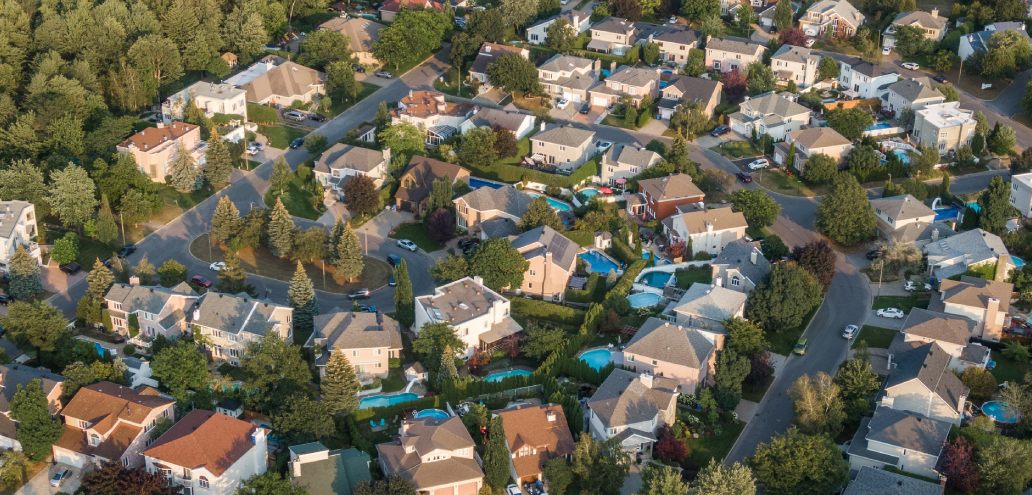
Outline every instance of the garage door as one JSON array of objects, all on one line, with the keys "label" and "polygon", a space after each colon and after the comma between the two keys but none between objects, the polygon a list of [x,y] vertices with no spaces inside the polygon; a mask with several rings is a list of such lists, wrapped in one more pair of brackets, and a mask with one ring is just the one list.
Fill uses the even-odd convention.
[{"label": "garage door", "polygon": [[580,103],[581,99],[579,95],[574,93],[566,92],[564,90],[562,97],[574,103]]},{"label": "garage door", "polygon": [[53,448],[54,454],[54,461],[61,464],[64,464],[78,468],[82,468],[85,464],[86,460],[84,455],[65,449],[56,447]]},{"label": "garage door", "polygon": [[609,105],[609,100],[605,97],[593,97],[592,100],[592,104],[593,106],[597,106],[608,107]]}]

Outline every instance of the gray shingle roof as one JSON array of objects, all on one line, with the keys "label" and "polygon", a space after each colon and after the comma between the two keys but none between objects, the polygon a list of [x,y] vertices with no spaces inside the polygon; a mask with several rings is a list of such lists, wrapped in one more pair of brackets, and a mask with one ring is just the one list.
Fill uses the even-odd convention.
[{"label": "gray shingle roof", "polygon": [[188,296],[197,296],[196,292],[186,283],[181,283],[171,288],[159,286],[134,286],[126,284],[116,283],[109,290],[105,296],[106,300],[120,302],[124,311],[129,312],[141,311],[155,314],[159,313],[171,297],[177,295]]},{"label": "gray shingle roof", "polygon": [[696,282],[691,285],[673,309],[677,313],[696,316],[715,321],[722,322],[734,316],[744,305],[747,297],[744,293],[718,286],[712,286],[708,284]]},{"label": "gray shingle roof", "polygon": [[337,143],[321,154],[315,165],[314,171],[329,173],[332,169],[351,169],[363,172],[370,172],[387,160],[383,151],[360,147],[342,143]]},{"label": "gray shingle roof", "polygon": [[[402,349],[402,341],[398,322],[390,317],[379,313],[339,311],[315,316],[314,321],[314,330],[307,343],[306,347],[314,344],[316,340],[325,339],[324,350],[335,350],[379,348]],[[317,365],[323,365],[328,361],[329,353],[325,352],[317,358]]]},{"label": "gray shingle roof", "polygon": [[909,194],[904,195],[873,199],[869,201],[871,205],[876,211],[883,213],[895,221],[915,219],[921,217],[934,216],[934,211],[919,200]]},{"label": "gray shingle roof", "polygon": [[963,346],[967,344],[974,328],[974,322],[967,318],[959,316],[935,312],[920,308],[913,308],[904,321],[901,331],[908,334],[933,339]]},{"label": "gray shingle roof", "polygon": [[587,403],[588,407],[600,418],[606,427],[612,427],[642,422],[656,417],[659,412],[666,409],[677,396],[677,382],[671,379],[662,377],[652,377],[652,387],[648,386],[637,373],[621,369],[615,369],[606,379]]},{"label": "gray shingle roof", "polygon": [[781,60],[799,63],[804,63],[813,56],[809,48],[802,47],[786,44],[784,44],[778,49],[772,57],[773,60]]},{"label": "gray shingle roof", "polygon": [[557,126],[535,135],[531,138],[534,140],[574,147],[579,147],[591,141],[594,137],[595,133],[592,131],[569,126]]},{"label": "gray shingle roof", "polygon": [[891,92],[895,93],[910,103],[920,100],[932,98],[944,98],[941,92],[937,89],[926,84],[920,79],[904,79],[891,84],[888,88]]},{"label": "gray shingle roof", "polygon": [[1010,254],[1000,237],[980,229],[974,229],[938,241],[927,244],[924,248],[930,266],[944,261],[956,258],[963,258],[963,263],[954,264],[946,269],[936,270],[939,278],[946,278],[965,271],[969,265],[987,261],[1002,255],[1006,256]]},{"label": "gray shingle roof", "polygon": [[935,456],[939,455],[946,440],[952,425],[946,422],[932,419],[913,413],[881,406],[876,409],[869,424],[869,430],[866,436],[871,440]]},{"label": "gray shingle roof", "polygon": [[846,488],[842,495],[942,495],[944,489],[939,485],[904,475],[866,466],[862,466],[855,478]]},{"label": "gray shingle roof", "polygon": [[550,252],[554,264],[569,270],[575,266],[577,254],[581,247],[549,226],[540,226],[520,234],[512,240],[513,247],[522,252],[525,259],[530,259]]},{"label": "gray shingle roof", "polygon": [[0,238],[7,239],[11,237],[24,209],[33,206],[29,203],[24,201],[0,201]]},{"label": "gray shingle roof", "polygon": [[682,93],[681,100],[687,102],[699,102],[706,105],[714,98],[719,98],[722,85],[719,81],[688,76],[678,76],[666,88],[674,87]]},{"label": "gray shingle roof", "polygon": [[892,356],[892,362],[897,365],[889,374],[884,388],[888,389],[912,380],[918,380],[955,410],[959,410],[962,398],[968,396],[969,390],[952,371],[949,366],[952,357],[936,343],[928,343]]},{"label": "gray shingle roof", "polygon": [[940,16],[934,16],[929,12],[919,11],[902,12],[898,14],[892,22],[896,25],[907,26],[916,24],[923,28],[941,30],[945,28],[948,18]]},{"label": "gray shingle roof", "polygon": [[[739,239],[727,244],[713,262],[714,265],[725,265],[729,268],[735,268],[751,280],[754,284],[758,284],[765,279],[771,269],[771,264],[763,255],[758,246],[754,243]],[[751,262],[752,252],[756,252],[756,263]]]},{"label": "gray shingle roof", "polygon": [[616,17],[608,17],[590,27],[590,29],[600,31],[620,34],[624,34],[634,29],[634,24],[628,20]]},{"label": "gray shingle roof", "polygon": [[[450,451],[474,448],[474,442],[460,419],[455,416],[445,420],[428,419],[407,421],[407,428],[398,441],[376,445],[381,461],[387,466],[388,475],[396,474],[410,480],[420,488],[426,488],[471,480],[484,476],[482,471],[474,459],[454,456],[429,462],[423,462],[422,457],[438,449]],[[413,452],[406,452],[410,447]]]},{"label": "gray shingle roof", "polygon": [[641,147],[628,145],[620,143],[614,146],[608,151],[606,159],[608,162],[632,165],[644,169],[649,167],[660,161],[662,157],[653,151]]},{"label": "gray shingle roof", "polygon": [[492,108],[483,108],[475,114],[472,118],[473,123],[479,127],[501,128],[506,129],[515,133],[526,121],[529,116],[533,125],[533,116],[525,113]]},{"label": "gray shingle roof", "polygon": [[695,369],[702,369],[714,349],[714,345],[696,330],[651,317],[642,325],[625,347],[625,351],[660,361],[686,366]]},{"label": "gray shingle roof", "polygon": [[253,299],[245,294],[234,295],[215,292],[207,292],[198,301],[196,309],[199,313],[199,318],[195,319],[192,323],[226,332],[236,334],[243,332],[264,336],[276,323],[287,324],[271,320],[274,310],[284,307],[266,300]]},{"label": "gray shingle roof", "polygon": [[808,127],[799,130],[791,131],[789,135],[792,141],[804,147],[812,152],[828,147],[847,145],[852,142],[830,127]]},{"label": "gray shingle roof", "polygon": [[527,194],[509,185],[495,189],[488,187],[480,187],[460,197],[469,207],[479,211],[485,211],[496,210],[505,212],[520,218],[527,210],[533,198]]},{"label": "gray shingle roof", "polygon": [[783,118],[808,113],[811,111],[781,93],[771,93],[749,99],[741,104],[742,112],[746,114],[746,110],[761,115],[771,115]]},{"label": "gray shingle roof", "polygon": [[720,38],[710,37],[706,43],[706,49],[722,50],[727,52],[736,53],[744,55],[757,56],[761,55],[766,48],[765,46],[760,44],[751,42],[743,39],[727,38]]},{"label": "gray shingle roof", "polygon": [[657,69],[627,66],[623,66],[612,74],[607,80],[630,86],[639,87],[645,87],[650,83],[658,84],[660,77]]},{"label": "gray shingle roof", "polygon": [[40,380],[44,394],[49,394],[59,383],[65,381],[64,377],[46,370],[18,364],[11,364],[7,365],[0,365],[0,413],[10,411],[10,404],[19,386],[26,386],[36,379]]}]

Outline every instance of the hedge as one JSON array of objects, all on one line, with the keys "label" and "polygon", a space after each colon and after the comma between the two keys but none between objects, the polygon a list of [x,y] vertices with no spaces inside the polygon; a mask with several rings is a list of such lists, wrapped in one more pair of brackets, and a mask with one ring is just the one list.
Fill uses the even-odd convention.
[{"label": "hedge", "polygon": [[599,370],[596,370],[585,362],[576,357],[568,357],[557,362],[556,369],[556,374],[568,376],[576,379],[581,382],[587,383],[598,386],[609,376],[615,368],[614,364],[610,363]]},{"label": "hedge", "polygon": [[247,103],[247,113],[249,121],[259,124],[268,125],[276,125],[280,120],[279,114],[276,109],[268,106],[252,103]]},{"label": "hedge", "polygon": [[489,382],[484,380],[472,378],[460,379],[445,385],[439,396],[450,402],[456,402],[483,395],[496,393],[523,387],[540,384],[542,380],[537,376],[531,375],[529,376],[512,376],[496,382]]},{"label": "hedge", "polygon": [[623,239],[614,236],[612,246],[612,253],[624,263],[631,264],[642,259],[640,253],[635,254],[633,249],[625,243]]},{"label": "hedge", "polygon": [[584,321],[585,311],[539,300],[523,298],[513,298],[510,300],[511,306],[511,310],[514,316],[548,321],[566,325],[579,325]]},{"label": "hedge", "polygon": [[604,283],[599,273],[593,271],[588,277],[584,290],[570,289],[565,290],[565,299],[572,302],[587,303],[592,303],[599,300],[598,294],[600,281]]},{"label": "hedge", "polygon": [[624,273],[614,286],[607,293],[603,303],[608,307],[614,299],[619,299],[626,298],[633,285],[634,281],[647,264],[647,260],[638,259],[627,268]]},{"label": "hedge", "polygon": [[501,163],[495,163],[485,167],[473,166],[467,166],[473,171],[477,177],[509,183],[517,183],[525,180],[544,184],[550,186],[570,188],[592,176],[598,175],[598,163],[596,159],[592,159],[582,165],[568,176],[545,172],[520,166]]}]

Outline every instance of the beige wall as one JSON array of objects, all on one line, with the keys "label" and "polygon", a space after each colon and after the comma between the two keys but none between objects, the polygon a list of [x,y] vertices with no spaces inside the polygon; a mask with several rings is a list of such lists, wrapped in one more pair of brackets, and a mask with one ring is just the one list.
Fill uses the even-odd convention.
[{"label": "beige wall", "polygon": [[527,259],[529,266],[524,275],[521,292],[539,296],[546,299],[550,299],[557,295],[561,300],[572,272],[572,271],[548,261],[545,256],[537,256]]},{"label": "beige wall", "polygon": [[594,40],[599,40],[615,44],[619,44],[630,45],[633,37],[633,35],[619,34],[591,29],[591,38]]},{"label": "beige wall", "polygon": [[792,79],[799,88],[805,88],[810,86],[817,81],[818,66],[817,57],[810,57],[806,62],[802,63],[780,59],[773,59],[771,62],[771,67],[777,77],[778,71],[790,71],[792,74]]},{"label": "beige wall", "polygon": [[189,152],[195,149],[201,140],[200,127],[196,127],[176,140],[168,141],[146,151],[133,147],[129,148],[119,146],[118,150],[132,155],[137,163],[137,167],[153,181],[164,182],[165,178],[169,173],[168,167],[175,156],[180,144]]},{"label": "beige wall", "polygon": [[699,385],[704,384],[715,363],[714,358],[716,354],[711,354],[710,358],[702,369],[698,369],[665,361],[655,360],[651,358],[637,354],[624,351],[623,356],[625,366],[630,366],[637,372],[648,372],[654,375],[674,379],[680,383],[682,393],[695,393]]},{"label": "beige wall", "polygon": [[[206,346],[211,353],[214,360],[219,361],[227,361],[235,365],[239,363],[249,342],[260,340],[261,336],[245,332],[234,334],[207,327],[196,326],[200,329],[202,335],[206,336],[208,342]],[[282,340],[289,341],[292,336],[292,309],[288,307],[277,307],[273,312],[270,320],[276,324],[271,331],[276,333]]]},{"label": "beige wall", "polygon": [[500,210],[494,210],[480,211],[468,206],[465,200],[460,198],[454,201],[456,208],[456,218],[457,226],[467,230],[471,230],[475,228],[481,223],[497,217],[503,217],[518,222],[520,218]]},{"label": "beige wall", "polygon": [[925,120],[921,113],[916,113],[913,133],[921,145],[936,147],[942,153],[951,150],[955,150],[961,146],[970,143],[975,131],[976,122],[972,119],[962,124],[940,128]]},{"label": "beige wall", "polygon": [[582,164],[587,160],[588,156],[587,150],[592,145],[590,139],[579,147],[566,146],[538,140],[531,137],[532,153],[542,154],[547,162],[557,164],[573,163],[576,166]]},{"label": "beige wall", "polygon": [[[343,354],[354,368],[358,376],[361,381],[368,381],[377,378],[386,378],[389,373],[389,358],[399,358],[399,351],[390,349],[386,347],[378,347],[374,348],[344,348],[334,349],[333,352],[338,352]],[[325,367],[319,367],[320,376],[325,376]]]},{"label": "beige wall", "polygon": [[[959,425],[960,421],[960,412],[955,410],[916,379],[914,379],[885,390],[886,396],[892,398],[892,409],[912,412],[943,421]],[[963,410],[963,400],[959,408]]]},{"label": "beige wall", "polygon": [[976,333],[979,333],[981,338],[988,340],[999,341],[1002,335],[1002,329],[1006,320],[1006,312],[1002,312],[998,310],[998,302],[994,307],[985,309],[976,307],[946,302],[944,305],[944,312],[950,314],[964,316],[976,322]]},{"label": "beige wall", "polygon": [[690,51],[696,45],[691,45],[671,42],[667,41],[656,41],[659,47],[662,60],[669,62],[673,62],[679,65],[684,65],[688,59]]},{"label": "beige wall", "polygon": [[719,63],[719,70],[723,72],[730,72],[733,67],[737,67],[740,71],[744,71],[747,65],[757,61],[761,61],[761,56],[757,56],[752,54],[747,55],[721,50],[707,48],[705,51],[705,63],[706,67],[715,68]]},{"label": "beige wall", "polygon": [[[141,453],[150,434],[150,429],[154,427],[160,418],[166,417],[174,423],[175,419],[174,403],[163,406],[153,408],[147,416],[139,423],[130,422],[120,419],[105,433],[110,435],[118,424],[125,424],[144,429],[132,441],[120,459],[107,459],[117,462],[123,459],[128,459],[130,468],[138,467],[143,465],[143,457]],[[88,427],[83,429],[81,421],[85,419],[72,417],[66,415],[64,424],[77,430],[84,431],[88,442],[94,433],[100,436],[101,443],[106,440],[107,436]]]}]

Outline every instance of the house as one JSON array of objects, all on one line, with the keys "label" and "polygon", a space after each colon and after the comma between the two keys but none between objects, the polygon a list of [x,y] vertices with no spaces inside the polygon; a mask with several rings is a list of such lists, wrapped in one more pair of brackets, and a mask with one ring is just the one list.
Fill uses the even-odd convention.
[{"label": "house", "polygon": [[629,199],[627,207],[630,214],[640,216],[645,220],[663,220],[678,212],[679,207],[699,204],[703,202],[705,195],[692,180],[689,174],[676,174],[668,176],[660,177],[638,181],[638,201],[633,204]]},{"label": "house", "polygon": [[869,200],[877,219],[877,228],[887,239],[892,237],[893,233],[911,224],[927,224],[933,222],[935,218],[935,212],[919,200],[909,194],[904,195],[872,199]]},{"label": "house", "polygon": [[376,445],[380,467],[385,476],[399,476],[411,482],[415,487],[417,493],[472,495],[478,494],[483,485],[483,473],[478,463],[474,442],[462,421],[455,416],[444,420],[430,418],[409,420],[403,420],[399,432],[399,438],[395,441]]},{"label": "house", "polygon": [[[841,163],[845,157],[853,148],[852,142],[830,127],[808,127],[789,132],[786,136],[784,141],[776,143],[773,159],[776,164],[793,168],[800,173],[804,171],[807,160],[814,155],[821,154],[829,157],[837,163]],[[794,152],[794,163],[788,164],[789,157]]]},{"label": "house", "polygon": [[531,153],[545,163],[552,164],[570,169],[578,167],[590,159],[596,153],[594,142],[595,132],[587,130],[568,126],[555,126],[531,137]]},{"label": "house", "polygon": [[864,99],[882,98],[887,92],[890,85],[898,81],[900,77],[893,64],[875,64],[856,57],[839,57],[840,70],[837,83],[847,96]]},{"label": "house", "polygon": [[21,247],[40,264],[42,264],[41,250],[38,243],[37,219],[34,204],[23,201],[14,200],[12,201],[0,201],[0,273],[8,273],[11,258],[16,252],[18,247]]},{"label": "house", "polygon": [[930,12],[920,11],[911,11],[898,13],[890,25],[885,29],[882,41],[882,46],[890,49],[895,47],[895,34],[898,29],[905,26],[917,28],[923,32],[925,39],[935,42],[941,41],[945,35],[948,19],[939,15],[939,8],[932,8]]},{"label": "house", "polygon": [[142,386],[157,387],[161,384],[157,380],[153,378],[153,371],[148,360],[141,358],[129,356],[116,358],[125,366],[125,381],[130,388],[136,388]]},{"label": "house", "polygon": [[48,403],[50,414],[56,415],[62,406],[60,401],[63,391],[63,383],[66,378],[42,368],[35,368],[18,364],[0,365],[0,449],[22,451],[22,446],[18,439],[18,426],[11,414],[11,402],[20,388],[28,387],[34,382],[38,382]]},{"label": "house", "polygon": [[679,383],[681,392],[693,393],[711,377],[715,370],[716,348],[714,336],[651,316],[642,325],[623,349],[623,364],[634,371],[671,379]]},{"label": "house", "polygon": [[35,358],[26,353],[8,338],[4,337],[0,337],[0,357],[5,357],[12,363],[23,364]]},{"label": "house", "polygon": [[52,447],[53,461],[78,468],[100,465],[107,462],[115,462],[130,468],[142,467],[144,461],[142,452],[151,438],[150,431],[160,420],[175,421],[174,400],[163,396],[155,389],[148,387],[133,389],[105,381],[80,388],[62,411],[64,418],[63,433]]},{"label": "house", "polygon": [[1012,21],[1007,22],[998,22],[986,25],[981,31],[961,36],[957,52],[961,60],[964,61],[972,55],[978,53],[985,53],[989,45],[990,38],[997,33],[1007,31],[1013,31],[1018,33],[1023,38],[1032,43],[1032,38],[1029,37],[1024,22]]},{"label": "house", "polygon": [[690,50],[699,48],[699,42],[698,37],[695,31],[679,26],[673,29],[663,29],[649,38],[651,42],[657,44],[660,50],[660,60],[668,64],[672,64],[679,67],[685,65],[689,58]]},{"label": "house", "polygon": [[199,298],[192,311],[191,328],[205,337],[205,345],[215,361],[224,361],[237,366],[248,344],[261,339],[267,334],[272,333],[287,342],[292,338],[292,307],[279,305],[267,300],[255,299],[243,294],[232,295],[215,292],[208,292]]},{"label": "house", "polygon": [[611,185],[615,184],[619,181],[624,182],[660,162],[662,158],[658,153],[638,146],[620,143],[612,146],[602,157],[600,178],[602,182]]},{"label": "house", "polygon": [[658,95],[660,74],[658,69],[643,67],[622,66],[603,81],[597,83],[589,89],[591,100],[591,105],[609,108],[622,101],[626,97],[637,107],[646,95],[654,101]]},{"label": "house", "polygon": [[1023,217],[1032,217],[1032,173],[1011,175],[1011,192],[1009,200],[1011,205],[1020,212]]},{"label": "house", "polygon": [[543,45],[547,40],[547,32],[549,27],[560,19],[566,19],[569,29],[573,32],[575,36],[585,32],[590,28],[590,16],[579,13],[575,10],[570,10],[553,17],[540,21],[526,29],[526,38],[530,44],[537,45]]},{"label": "house", "polygon": [[247,84],[286,61],[287,60],[275,55],[266,55],[247,68],[234,75],[227,78],[224,82],[233,86],[242,87]]},{"label": "house", "polygon": [[255,103],[280,107],[289,107],[295,102],[309,103],[315,101],[317,97],[325,94],[325,74],[315,70],[290,61],[286,61],[262,74],[241,87],[247,91],[247,101]]},{"label": "house", "polygon": [[807,48],[784,44],[774,54],[771,58],[770,66],[777,80],[786,84],[790,82],[795,84],[798,89],[805,89],[818,82],[818,67],[821,57]]},{"label": "house", "polygon": [[185,116],[186,109],[190,103],[203,112],[206,117],[211,118],[218,114],[239,116],[243,121],[247,122],[246,91],[230,84],[199,81],[172,95],[165,100],[162,105],[162,112],[167,118],[182,120]]},{"label": "house", "polygon": [[517,111],[493,108],[483,108],[461,125],[461,131],[464,133],[473,128],[486,128],[495,130],[502,129],[512,132],[517,140],[527,137],[534,130],[536,119],[534,115]]},{"label": "house", "polygon": [[985,280],[977,277],[961,276],[960,280],[945,279],[940,282],[939,297],[944,313],[961,316],[971,319],[975,325],[973,336],[983,340],[997,342],[1001,340],[1003,328],[1009,320],[1008,315],[1012,295],[1014,288],[1012,283]]},{"label": "house", "polygon": [[395,204],[399,210],[412,212],[421,217],[427,213],[427,205],[426,201],[432,190],[434,180],[448,180],[453,183],[459,182],[468,183],[470,172],[461,166],[422,156],[417,155],[412,157],[407,167],[399,179],[399,185],[395,195]]},{"label": "house", "polygon": [[614,17],[607,17],[590,27],[591,41],[586,45],[587,50],[621,56],[635,43],[635,24],[625,19]]},{"label": "house", "polygon": [[180,150],[185,150],[196,164],[200,165],[204,163],[206,143],[201,140],[200,127],[186,122],[175,121],[167,125],[159,121],[154,128],[146,128],[129,137],[116,147],[117,151],[132,155],[138,168],[153,181],[164,182],[170,171],[170,166]]},{"label": "house", "polygon": [[529,60],[529,50],[522,48],[496,43],[486,42],[481,45],[480,49],[469,70],[467,76],[470,81],[475,80],[480,82],[479,91],[484,92],[489,90],[493,87],[490,82],[488,75],[488,67],[502,56],[508,54],[516,55]]},{"label": "house", "polygon": [[467,357],[473,354],[475,350],[489,351],[498,345],[503,339],[521,333],[522,327],[510,316],[510,301],[499,293],[485,286],[480,277],[465,277],[459,280],[437,287],[432,295],[415,297],[415,319],[414,330],[417,335],[424,325],[431,323],[445,323],[455,329],[457,335],[466,345],[466,349],[455,349],[457,353]]},{"label": "house", "polygon": [[379,39],[379,32],[387,26],[362,17],[356,17],[347,16],[333,18],[321,24],[318,28],[335,31],[343,35],[347,38],[350,51],[359,64],[367,66],[378,66],[382,64],[373,54],[373,47]]},{"label": "house", "polygon": [[399,13],[403,10],[409,9],[414,10],[444,10],[444,3],[433,0],[386,0],[378,9],[382,22],[393,22]]},{"label": "house", "polygon": [[973,111],[961,109],[958,102],[948,102],[936,104],[930,104],[915,112],[914,124],[912,134],[918,144],[937,148],[940,153],[954,152],[959,148],[970,143],[974,135],[977,124]]},{"label": "house", "polygon": [[381,186],[387,174],[391,156],[390,147],[379,150],[361,147],[343,143],[336,143],[321,154],[314,166],[314,176],[324,188],[336,191],[339,195],[343,194],[344,184],[353,176],[363,175],[371,179],[377,188]]},{"label": "house", "polygon": [[241,401],[235,399],[225,398],[216,403],[216,412],[225,415],[236,418],[240,418],[243,414],[243,405]]},{"label": "house", "polygon": [[669,120],[678,106],[682,104],[697,105],[708,118],[712,118],[717,107],[720,103],[723,87],[721,82],[713,80],[687,76],[676,76],[666,87],[661,89],[661,96],[658,101],[659,117],[665,120]]},{"label": "house", "polygon": [[395,319],[380,313],[340,311],[315,316],[313,323],[313,332],[303,347],[313,349],[314,363],[321,377],[325,376],[326,366],[332,353],[336,352],[344,355],[355,371],[360,381],[366,385],[378,378],[382,379],[388,377],[391,359],[400,364],[400,355],[402,348],[402,341],[399,324]]},{"label": "house", "polygon": [[951,423],[928,418],[911,412],[895,410],[884,406],[878,406],[871,418],[863,418],[860,425],[847,450],[851,470],[858,470],[867,467],[880,469],[884,466],[892,466],[900,470],[920,476],[939,478],[939,473],[936,467],[951,428]]},{"label": "house", "polygon": [[724,322],[732,318],[743,318],[747,294],[731,289],[716,285],[697,282],[692,284],[679,301],[672,303],[667,309],[666,313],[672,313],[677,324],[693,328],[697,330],[716,337],[712,339],[718,349],[723,346]]},{"label": "house", "polygon": [[915,111],[925,108],[927,105],[945,103],[945,97],[936,87],[928,77],[919,78],[902,79],[888,86],[886,108],[898,114],[908,107]]},{"label": "house", "polygon": [[160,335],[167,338],[177,338],[189,330],[187,322],[188,312],[200,296],[188,284],[182,282],[170,288],[160,286],[145,286],[116,283],[110,288],[104,298],[109,313],[113,331],[128,337],[142,336],[147,341]]},{"label": "house", "polygon": [[810,6],[799,20],[799,26],[807,36],[815,37],[829,35],[838,38],[848,38],[853,36],[865,20],[865,16],[846,0],[820,0]]},{"label": "house", "polygon": [[432,146],[437,145],[458,133],[461,125],[477,111],[477,107],[468,103],[455,103],[447,102],[443,93],[426,90],[410,90],[408,94],[401,98],[396,109],[392,111],[392,123],[407,122],[426,131],[426,144]]},{"label": "house", "polygon": [[965,273],[969,268],[997,261],[1000,256],[1009,256],[1007,249],[1000,237],[980,229],[975,229],[930,243],[923,247],[929,269],[929,275],[942,279]]},{"label": "house", "polygon": [[758,243],[741,239],[728,243],[712,263],[715,285],[746,293],[750,292],[767,277],[772,267],[771,263],[764,257]]},{"label": "house", "polygon": [[231,495],[236,493],[242,481],[266,472],[268,464],[267,430],[247,421],[210,411],[195,409],[188,413],[155,441],[143,452],[147,471],[165,477],[171,486],[182,487],[186,493],[209,493],[217,495]]},{"label": "house", "polygon": [[538,73],[539,83],[546,94],[565,99],[575,104],[589,101],[588,90],[597,83],[599,75],[600,61],[596,60],[568,55],[556,54],[538,67]]},{"label": "house", "polygon": [[[471,232],[481,231],[485,235],[492,234],[500,234],[509,235],[515,232],[517,225],[529,207],[534,198],[512,186],[506,185],[496,189],[489,187],[480,187],[453,200],[455,207],[457,224],[459,228]],[[485,224],[489,230],[484,232]]]},{"label": "house", "polygon": [[743,213],[734,211],[729,207],[703,208],[691,208],[668,217],[662,221],[671,243],[682,241],[690,244],[691,250],[695,253],[704,252],[714,255],[718,255],[726,245],[734,241],[745,238],[748,225]]},{"label": "house", "polygon": [[709,35],[706,40],[705,53],[705,66],[723,73],[730,72],[734,70],[744,71],[747,66],[754,62],[762,62],[763,55],[766,50],[765,45],[741,39],[731,38],[716,38]]},{"label": "house", "polygon": [[[742,2],[737,0],[719,0],[720,8],[720,15],[725,16],[734,15],[738,10],[744,6],[746,2]],[[766,4],[766,0],[749,0],[748,3],[749,7],[758,8]]]},{"label": "house", "polygon": [[539,226],[518,235],[512,239],[512,245],[529,264],[524,274],[523,281],[519,292],[557,301],[562,299],[569,280],[576,268],[577,254],[580,250],[580,246],[549,226]]},{"label": "house", "polygon": [[943,495],[945,489],[942,484],[936,484],[909,476],[881,469],[863,466],[848,485],[842,495]]},{"label": "house", "polygon": [[232,69],[236,67],[238,63],[238,59],[237,55],[231,52],[225,52],[219,57],[226,62],[228,67]]},{"label": "house", "polygon": [[885,383],[881,405],[900,411],[907,411],[956,425],[960,424],[969,390],[954,373],[950,367],[952,356],[936,343],[932,342],[914,347],[901,352],[888,355],[888,377]]},{"label": "house", "polygon": [[352,495],[359,484],[372,481],[370,471],[370,458],[368,454],[355,448],[330,450],[319,441],[289,447],[290,458],[288,471],[293,484],[303,487],[309,495]]},{"label": "house", "polygon": [[647,373],[639,374],[622,369],[615,369],[598,388],[587,404],[589,411],[589,429],[592,436],[599,440],[607,440],[615,438],[625,450],[637,452],[651,452],[652,446],[657,440],[656,432],[661,426],[673,424],[676,414],[676,403],[679,392],[678,382],[669,378],[654,376]]},{"label": "house", "polygon": [[906,350],[906,346],[913,347],[934,342],[952,357],[950,368],[959,372],[969,367],[986,368],[990,353],[989,349],[982,344],[970,342],[970,338],[975,335],[975,322],[968,317],[943,313],[920,308],[913,308],[904,321],[903,325],[890,347],[890,352]]},{"label": "house", "polygon": [[542,405],[517,405],[511,408],[494,412],[502,421],[506,439],[506,445],[511,455],[510,467],[513,479],[521,486],[526,483],[542,480],[545,463],[553,458],[571,456],[574,448],[574,439],[571,433],[562,406],[555,404]]},{"label": "house", "polygon": [[[764,0],[751,0],[753,10],[757,12],[760,26],[769,31],[776,27],[775,14],[777,2],[768,3]],[[793,18],[795,18],[800,8],[799,2],[790,2]]]},{"label": "house", "polygon": [[732,130],[748,138],[765,134],[769,135],[774,141],[782,141],[788,133],[799,129],[809,123],[811,114],[810,110],[796,102],[797,96],[787,92],[777,93],[771,92],[757,97],[748,97],[741,103],[739,111],[735,112],[728,116],[728,121]]},{"label": "house", "polygon": [[404,374],[406,381],[425,381],[429,378],[427,372],[419,361],[416,361],[407,365],[404,370]]}]

